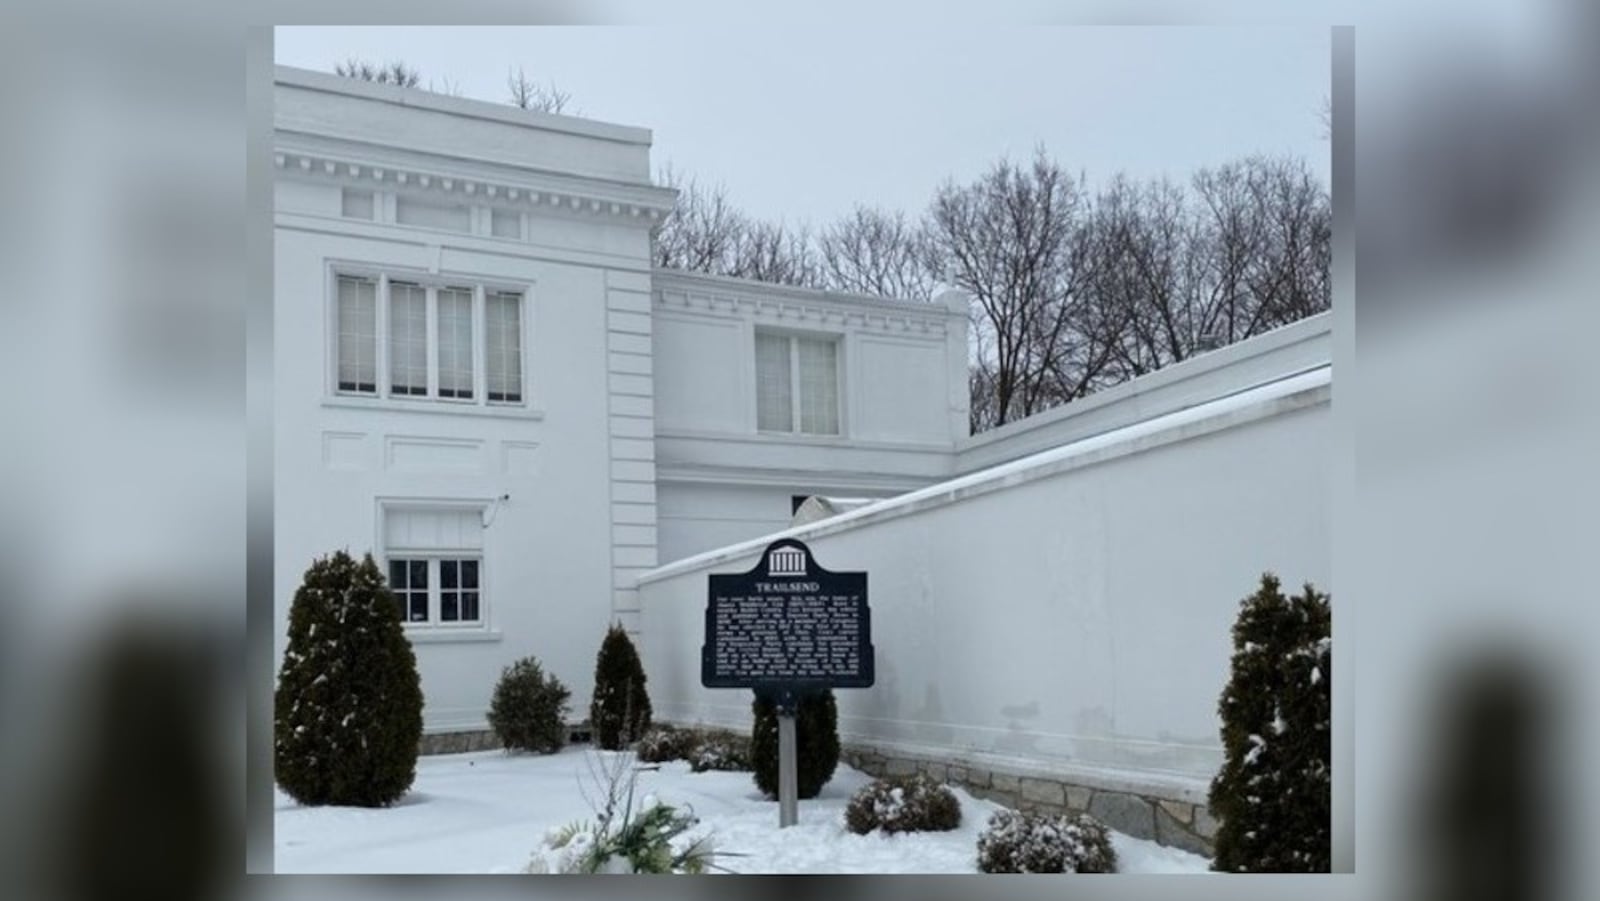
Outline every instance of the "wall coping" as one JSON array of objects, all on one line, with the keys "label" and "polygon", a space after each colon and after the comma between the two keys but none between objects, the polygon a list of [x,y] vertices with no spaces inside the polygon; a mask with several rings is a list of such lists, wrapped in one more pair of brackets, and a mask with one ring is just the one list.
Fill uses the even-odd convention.
[{"label": "wall coping", "polygon": [[811,524],[791,528],[691,556],[639,574],[637,584],[642,585],[694,571],[727,565],[751,557],[779,538],[795,538],[806,541],[1022,485],[1109,460],[1292,411],[1327,403],[1331,397],[1331,365],[1284,377],[1213,400],[1082,439],[885,500]]},{"label": "wall coping", "polygon": [[547,131],[553,131],[629,144],[650,146],[653,132],[646,128],[622,125],[590,119],[518,108],[512,105],[446,95],[417,88],[405,88],[344,77],[332,73],[276,64],[273,78],[276,84],[315,91],[339,94],[382,102],[398,106],[416,108]]},{"label": "wall coping", "polygon": [[658,267],[652,270],[655,292],[659,295],[662,287],[696,288],[707,292],[750,297],[756,299],[764,297],[783,298],[807,303],[828,305],[840,309],[870,308],[874,313],[966,320],[967,312],[964,301],[958,309],[953,303],[936,300],[927,302],[835,291],[817,288],[765,282],[745,278]]},{"label": "wall coping", "polygon": [[1332,331],[1331,313],[1323,312],[1212,351],[1197,355],[1119,384],[1100,389],[1084,397],[980,433],[957,439],[956,446],[958,457],[1092,412],[1108,406],[1220,370],[1252,358],[1263,356],[1295,344],[1327,339]]}]

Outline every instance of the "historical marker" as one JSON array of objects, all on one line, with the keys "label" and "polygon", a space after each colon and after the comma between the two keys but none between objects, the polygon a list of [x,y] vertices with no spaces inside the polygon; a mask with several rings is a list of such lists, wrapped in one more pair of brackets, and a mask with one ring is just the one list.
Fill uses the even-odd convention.
[{"label": "historical marker", "polygon": [[756,567],[742,574],[710,575],[702,661],[702,685],[712,688],[751,688],[774,699],[778,711],[780,828],[797,823],[795,708],[801,695],[830,688],[864,688],[873,685],[875,667],[865,572],[830,572],[817,565],[807,545],[795,539],[781,539],[768,545]]},{"label": "historical marker", "polygon": [[757,566],[743,574],[710,575],[706,621],[706,642],[702,650],[702,685],[715,688],[750,688],[775,695],[800,694],[823,688],[869,688],[875,679],[866,572],[829,572],[816,564],[808,548],[799,540],[783,539],[769,545]]}]

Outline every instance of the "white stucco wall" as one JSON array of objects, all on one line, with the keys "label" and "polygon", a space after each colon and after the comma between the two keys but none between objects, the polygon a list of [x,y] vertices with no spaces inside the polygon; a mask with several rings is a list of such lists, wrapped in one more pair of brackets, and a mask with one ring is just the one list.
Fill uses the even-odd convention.
[{"label": "white stucco wall", "polygon": [[749,692],[700,688],[699,671],[708,573],[747,571],[769,539],[788,534],[808,542],[822,567],[868,571],[878,680],[872,689],[838,691],[843,736],[914,750],[992,757],[1050,770],[1113,774],[1133,785],[1178,782],[1194,797],[1220,761],[1216,702],[1227,675],[1231,627],[1238,601],[1253,590],[1262,571],[1275,571],[1290,588],[1306,581],[1331,591],[1328,479],[1329,372],[1326,366],[814,523],[664,566],[642,578],[644,656],[658,716],[679,721],[748,725]]},{"label": "white stucco wall", "polygon": [[[656,565],[649,229],[668,210],[673,194],[648,184],[649,132],[280,69],[277,87],[274,356],[275,651],[283,654],[291,596],[312,559],[338,549],[383,556],[379,507],[386,502],[484,503],[508,494],[482,532],[483,628],[451,629],[408,626],[421,672],[428,732],[484,729],[484,712],[502,666],[532,653],[571,687],[575,719],[586,715],[595,653],[612,618],[636,626],[635,573]],[[342,267],[523,289],[522,353],[527,397],[523,406],[499,407],[422,399],[347,397],[333,391],[334,272]],[[408,196],[470,207],[470,228],[457,232],[398,223],[395,201]],[[341,191],[373,191],[376,216],[364,222],[342,216]],[[514,238],[492,234],[490,209],[511,210],[520,226]]]}]

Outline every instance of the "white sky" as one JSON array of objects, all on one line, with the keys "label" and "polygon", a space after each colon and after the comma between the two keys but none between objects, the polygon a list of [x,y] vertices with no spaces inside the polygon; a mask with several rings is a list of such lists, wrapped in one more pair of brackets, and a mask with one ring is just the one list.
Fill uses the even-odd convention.
[{"label": "white sky", "polygon": [[860,203],[921,212],[944,179],[971,180],[1002,155],[1025,159],[1040,142],[1064,166],[1098,184],[1117,171],[1185,180],[1196,169],[1251,153],[1296,154],[1327,184],[1330,153],[1319,114],[1329,90],[1329,34],[1326,28],[1135,27],[890,29],[798,27],[280,27],[275,30],[278,63],[328,71],[345,57],[407,61],[428,79],[449,79],[463,96],[503,102],[508,68],[520,66],[535,80],[556,82],[584,117],[650,128],[654,135],[653,160],[726,186],[737,205],[760,217],[821,225]]}]

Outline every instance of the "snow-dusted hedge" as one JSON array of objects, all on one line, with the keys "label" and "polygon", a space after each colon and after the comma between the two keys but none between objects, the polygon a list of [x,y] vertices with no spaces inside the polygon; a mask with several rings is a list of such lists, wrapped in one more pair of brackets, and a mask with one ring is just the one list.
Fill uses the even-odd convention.
[{"label": "snow-dusted hedge", "polygon": [[1257,591],[1242,602],[1232,632],[1234,650],[1230,678],[1219,700],[1224,762],[1209,791],[1209,809],[1219,823],[1212,868],[1224,872],[1328,872],[1331,867],[1331,616],[1329,598],[1307,584],[1300,595],[1285,596],[1276,577],[1264,573]]},{"label": "snow-dusted hedge", "polygon": [[519,660],[504,669],[493,694],[487,720],[505,749],[551,753],[559,751],[567,742],[566,724],[570,690],[552,674],[546,674],[537,659],[531,656]]},{"label": "snow-dusted hedge", "polygon": [[977,844],[979,871],[986,873],[1110,873],[1116,871],[1117,861],[1106,827],[1086,814],[1058,815],[1002,810],[994,814]]},{"label": "snow-dusted hedge", "polygon": [[714,770],[729,771],[751,771],[750,739],[730,733],[713,732],[700,735],[689,758],[692,771],[701,772]]},{"label": "snow-dusted hedge", "polygon": [[651,763],[660,763],[675,760],[690,760],[700,740],[696,732],[688,729],[682,729],[669,725],[657,725],[651,727],[637,743],[635,750],[640,761]]},{"label": "snow-dusted hedge", "polygon": [[853,833],[866,834],[876,829],[889,833],[919,831],[948,831],[959,827],[961,815],[959,800],[947,786],[923,774],[880,779],[862,788],[851,799],[845,811],[846,826]]}]

